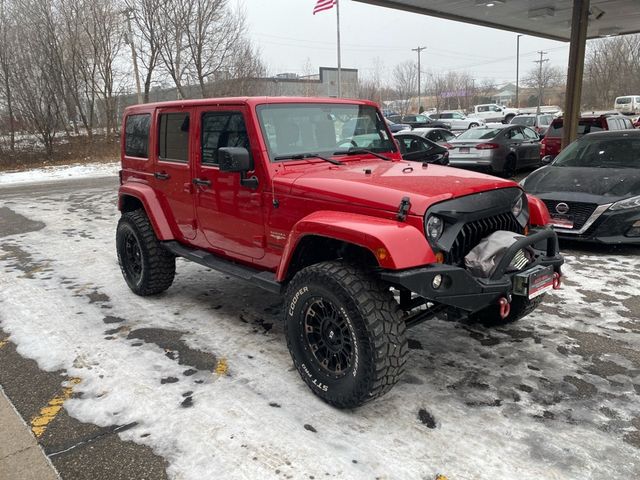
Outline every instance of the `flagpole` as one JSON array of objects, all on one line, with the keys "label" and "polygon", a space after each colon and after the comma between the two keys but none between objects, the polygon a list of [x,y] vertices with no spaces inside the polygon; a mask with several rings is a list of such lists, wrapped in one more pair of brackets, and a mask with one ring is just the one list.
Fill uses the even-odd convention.
[{"label": "flagpole", "polygon": [[338,98],[342,97],[341,72],[341,57],[340,34],[340,13],[339,0],[336,0],[336,6],[337,28],[337,56],[338,74],[337,72],[338,77],[337,82],[338,80]]}]

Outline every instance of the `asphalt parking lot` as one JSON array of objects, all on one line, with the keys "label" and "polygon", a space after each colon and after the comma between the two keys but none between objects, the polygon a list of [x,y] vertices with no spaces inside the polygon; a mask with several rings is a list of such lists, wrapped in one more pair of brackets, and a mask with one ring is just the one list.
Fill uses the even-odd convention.
[{"label": "asphalt parking lot", "polygon": [[[439,472],[451,479],[536,479],[639,478],[640,467],[640,248],[562,244],[567,263],[564,289],[548,296],[538,311],[514,325],[495,329],[435,319],[409,331],[411,354],[405,379],[384,397],[355,411],[337,411],[311,395],[294,370],[283,338],[279,297],[181,260],[174,286],[156,299],[133,296],[122,279],[115,256],[116,178],[61,180],[43,185],[0,186],[0,384],[24,420],[31,424],[42,446],[63,479],[333,478],[433,479]],[[64,406],[58,411],[45,410],[53,402]]]}]

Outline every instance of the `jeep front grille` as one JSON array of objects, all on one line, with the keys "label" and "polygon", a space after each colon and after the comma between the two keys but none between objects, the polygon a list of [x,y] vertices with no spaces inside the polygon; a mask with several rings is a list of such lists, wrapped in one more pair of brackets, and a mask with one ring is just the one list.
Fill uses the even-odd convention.
[{"label": "jeep front grille", "polygon": [[523,234],[523,229],[510,212],[481,219],[471,222],[465,224],[456,238],[450,250],[445,256],[445,261],[449,264],[462,266],[464,262],[464,258],[481,240],[495,231],[502,230]]}]

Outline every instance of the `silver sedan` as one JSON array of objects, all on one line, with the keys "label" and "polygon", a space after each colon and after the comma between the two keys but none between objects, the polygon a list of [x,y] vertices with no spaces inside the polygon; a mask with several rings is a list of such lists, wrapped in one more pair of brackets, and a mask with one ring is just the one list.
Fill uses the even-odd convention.
[{"label": "silver sedan", "polygon": [[535,167],[540,165],[540,137],[530,128],[517,125],[501,125],[494,127],[483,127],[473,128],[462,133],[455,139],[450,141],[450,153],[449,158],[451,166],[486,169],[492,173],[497,173],[509,177],[513,176],[518,169],[525,167]]}]

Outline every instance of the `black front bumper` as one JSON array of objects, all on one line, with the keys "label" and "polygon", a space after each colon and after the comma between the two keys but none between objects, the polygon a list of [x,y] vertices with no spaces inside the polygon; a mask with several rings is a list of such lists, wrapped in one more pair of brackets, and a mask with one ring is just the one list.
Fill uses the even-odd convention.
[{"label": "black front bumper", "polygon": [[[497,302],[499,298],[509,296],[513,291],[513,276],[539,266],[552,266],[555,272],[560,273],[560,268],[564,261],[563,257],[559,254],[557,236],[552,229],[542,229],[515,242],[506,252],[489,278],[475,277],[465,268],[444,264],[435,264],[399,271],[385,270],[380,272],[380,279],[395,286],[402,287],[431,302],[457,308],[472,313],[482,309]],[[510,263],[518,250],[530,246],[534,252],[534,259],[523,271],[507,272]],[[433,288],[433,280],[436,275],[442,275],[443,281],[439,288]]]}]

